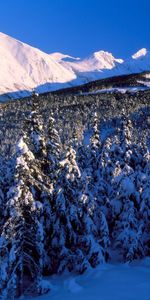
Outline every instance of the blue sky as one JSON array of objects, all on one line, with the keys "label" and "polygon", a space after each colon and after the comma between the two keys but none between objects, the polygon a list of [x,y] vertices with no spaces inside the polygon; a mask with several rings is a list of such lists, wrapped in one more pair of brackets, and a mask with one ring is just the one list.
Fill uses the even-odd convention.
[{"label": "blue sky", "polygon": [[77,56],[83,57],[88,55],[94,51],[105,50],[112,52],[117,57],[127,57],[135,52],[139,49],[145,47],[150,49],[150,0],[0,0],[0,31],[19,39],[48,53],[57,51]]}]

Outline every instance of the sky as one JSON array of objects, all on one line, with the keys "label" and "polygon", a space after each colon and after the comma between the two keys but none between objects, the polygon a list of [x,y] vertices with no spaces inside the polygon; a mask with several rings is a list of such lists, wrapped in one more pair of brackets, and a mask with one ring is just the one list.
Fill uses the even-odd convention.
[{"label": "sky", "polygon": [[138,50],[145,47],[150,49],[150,0],[0,0],[0,31],[24,42],[40,49],[48,53],[56,52],[60,52],[80,57],[85,57],[96,51],[103,50],[110,52],[116,57],[126,58],[134,53]]}]

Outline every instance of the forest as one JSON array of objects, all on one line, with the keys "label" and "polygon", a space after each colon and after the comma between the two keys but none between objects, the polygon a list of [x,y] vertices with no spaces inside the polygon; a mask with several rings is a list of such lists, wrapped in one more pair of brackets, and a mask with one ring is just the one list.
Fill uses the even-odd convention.
[{"label": "forest", "polygon": [[150,255],[150,151],[149,128],[150,122],[149,91],[133,94],[127,93],[123,95],[119,93],[98,95],[47,94],[9,102],[0,105],[0,229],[0,299],[8,299],[12,300],[23,294],[30,295],[42,294],[49,291],[50,287],[45,277],[55,274],[61,274],[66,271],[76,274],[82,274],[88,269],[112,260],[115,253],[119,262],[130,262]]}]

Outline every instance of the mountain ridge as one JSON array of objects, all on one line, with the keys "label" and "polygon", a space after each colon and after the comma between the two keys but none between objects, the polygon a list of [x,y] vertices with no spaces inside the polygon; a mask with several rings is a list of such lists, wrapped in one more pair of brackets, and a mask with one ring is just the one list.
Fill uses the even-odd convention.
[{"label": "mountain ridge", "polygon": [[4,99],[24,97],[30,94],[34,88],[40,93],[52,91],[60,89],[80,85],[95,80],[126,74],[139,73],[145,71],[150,71],[150,52],[145,48],[141,49],[126,60],[115,58],[112,53],[103,50],[97,51],[85,58],[74,57],[67,54],[63,54],[58,52],[48,54],[36,48],[32,47],[27,44],[17,40],[3,33],[0,33],[0,80],[0,100]]}]

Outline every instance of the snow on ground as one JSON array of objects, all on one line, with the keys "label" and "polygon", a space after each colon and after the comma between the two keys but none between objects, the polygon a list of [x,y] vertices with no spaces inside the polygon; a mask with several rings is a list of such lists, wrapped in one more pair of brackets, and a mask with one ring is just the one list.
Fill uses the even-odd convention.
[{"label": "snow on ground", "polygon": [[[147,85],[145,87],[141,86],[130,87],[129,85],[129,87],[125,87],[121,88],[117,87],[102,89],[90,92],[86,92],[81,94],[84,95],[90,95],[104,93],[110,93],[119,92],[123,94],[127,93],[125,92],[135,93],[139,91],[142,91],[150,89],[150,83],[149,85],[147,84],[148,85],[144,84]],[[145,84],[143,82],[141,83]]]},{"label": "snow on ground", "polygon": [[139,81],[141,80],[137,81],[138,83],[142,84],[147,87],[150,88],[150,81]]},{"label": "snow on ground", "polygon": [[101,265],[95,269],[89,271],[85,274],[81,276],[76,277],[65,275],[59,277],[54,276],[51,280],[52,288],[51,292],[45,295],[38,297],[25,297],[24,300],[32,300],[30,299],[39,300],[93,300],[150,300],[150,258],[146,258],[146,259],[140,262],[135,262],[130,265],[128,264],[118,264],[110,265],[112,264]]},{"label": "snow on ground", "polygon": [[143,75],[144,78],[149,79],[150,78],[150,74],[147,74]]}]

